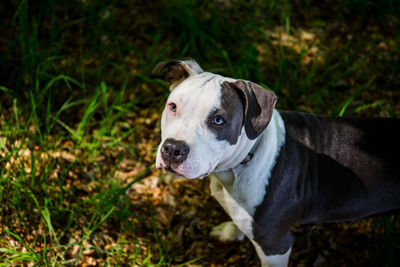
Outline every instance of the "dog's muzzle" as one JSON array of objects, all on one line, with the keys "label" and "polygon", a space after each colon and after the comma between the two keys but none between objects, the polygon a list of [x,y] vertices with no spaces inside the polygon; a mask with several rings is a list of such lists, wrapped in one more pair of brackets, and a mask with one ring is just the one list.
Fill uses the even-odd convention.
[{"label": "dog's muzzle", "polygon": [[172,165],[178,165],[185,161],[189,153],[190,149],[186,142],[180,140],[176,140],[172,138],[167,138],[169,139],[166,139],[161,149],[161,156],[164,161],[164,162],[169,165],[166,167],[170,167]]}]

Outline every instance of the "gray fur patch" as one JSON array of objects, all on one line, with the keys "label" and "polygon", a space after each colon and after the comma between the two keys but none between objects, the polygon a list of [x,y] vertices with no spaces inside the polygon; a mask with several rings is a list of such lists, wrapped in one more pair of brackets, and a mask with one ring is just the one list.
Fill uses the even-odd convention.
[{"label": "gray fur patch", "polygon": [[[240,136],[243,124],[244,112],[244,106],[240,97],[238,93],[232,87],[227,85],[224,82],[221,86],[221,108],[213,110],[208,115],[206,123],[209,128],[212,132],[216,134],[218,140],[226,140],[232,145],[236,144],[239,136]],[[222,125],[217,125],[213,123],[213,118],[216,116],[221,116],[226,122]]]}]

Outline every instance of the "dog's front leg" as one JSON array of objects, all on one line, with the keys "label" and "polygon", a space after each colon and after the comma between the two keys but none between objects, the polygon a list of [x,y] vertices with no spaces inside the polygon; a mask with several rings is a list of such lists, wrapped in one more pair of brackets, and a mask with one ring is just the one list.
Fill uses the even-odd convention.
[{"label": "dog's front leg", "polygon": [[256,250],[258,256],[261,262],[262,267],[287,267],[288,265],[290,255],[291,251],[292,248],[288,248],[290,249],[285,253],[284,254],[270,255],[267,256],[259,245],[253,240],[251,240]]},{"label": "dog's front leg", "polygon": [[222,184],[216,178],[211,175],[210,186],[212,196],[217,200],[227,213],[232,219],[233,221],[225,222],[213,228],[210,234],[213,236],[217,237],[222,241],[226,241],[243,240],[245,235],[252,238],[251,231],[252,217],[236,202],[232,198],[229,194],[224,188]]},{"label": "dog's front leg", "polygon": [[[216,178],[211,176],[211,184],[210,182],[211,193],[231,217],[234,222],[226,222],[218,226],[213,228],[211,234],[217,236],[222,240],[221,236],[225,235],[230,238],[237,235],[239,233],[244,233],[252,242],[263,267],[287,267],[291,250],[291,247],[283,254],[266,255],[260,245],[256,241],[255,243],[252,228],[252,217],[246,213],[229,195],[223,188],[223,186]],[[279,239],[275,240],[279,243]]]}]

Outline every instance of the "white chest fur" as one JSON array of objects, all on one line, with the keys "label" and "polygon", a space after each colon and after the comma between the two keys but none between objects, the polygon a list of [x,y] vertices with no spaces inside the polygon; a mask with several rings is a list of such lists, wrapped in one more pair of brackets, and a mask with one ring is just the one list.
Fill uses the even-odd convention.
[{"label": "white chest fur", "polygon": [[216,198],[219,203],[230,216],[235,224],[239,229],[243,233],[249,238],[253,238],[252,227],[253,219],[251,215],[247,212],[237,200],[233,198],[229,192],[226,189],[219,181],[215,174],[211,174],[210,177],[211,181],[210,184],[211,192],[212,196]]}]

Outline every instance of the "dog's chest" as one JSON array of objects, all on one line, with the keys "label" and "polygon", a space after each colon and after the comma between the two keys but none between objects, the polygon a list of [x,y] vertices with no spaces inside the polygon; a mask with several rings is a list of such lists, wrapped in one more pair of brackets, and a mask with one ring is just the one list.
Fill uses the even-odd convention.
[{"label": "dog's chest", "polygon": [[210,177],[211,181],[210,186],[212,196],[216,198],[216,199],[232,219],[236,226],[249,238],[253,238],[252,223],[253,225],[253,218],[248,209],[248,203],[245,202],[241,192],[235,191],[228,187],[228,191],[217,179],[213,173]]}]

